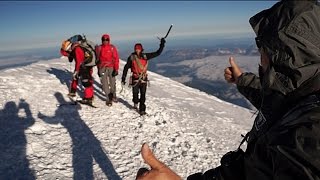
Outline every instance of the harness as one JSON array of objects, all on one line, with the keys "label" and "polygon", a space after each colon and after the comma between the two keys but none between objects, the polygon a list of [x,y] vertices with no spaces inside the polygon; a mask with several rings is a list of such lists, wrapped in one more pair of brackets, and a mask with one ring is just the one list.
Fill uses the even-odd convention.
[{"label": "harness", "polygon": [[[147,77],[147,72],[148,62],[147,60],[146,65],[143,66],[140,60],[137,55],[131,55],[131,58],[132,62],[136,62],[137,63],[133,63],[135,69],[138,70],[139,68],[140,72],[132,72],[132,74],[131,78],[133,77],[137,77],[138,79],[133,80],[132,78],[132,83],[134,83],[135,84],[131,86],[133,87],[135,86],[139,83],[146,83],[148,82]],[[146,59],[147,59],[146,55],[144,53],[143,58]]]}]

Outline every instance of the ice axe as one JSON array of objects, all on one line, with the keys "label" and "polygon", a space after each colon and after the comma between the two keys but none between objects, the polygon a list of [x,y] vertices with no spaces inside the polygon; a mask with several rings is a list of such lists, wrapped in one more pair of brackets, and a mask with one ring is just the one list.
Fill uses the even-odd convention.
[{"label": "ice axe", "polygon": [[120,95],[123,91],[124,87],[123,83],[121,83],[121,86]]},{"label": "ice axe", "polygon": [[[171,24],[168,30],[166,35],[163,37],[164,39],[167,38],[167,37],[169,34],[173,26],[173,24]],[[158,37],[159,40],[162,39]]]}]

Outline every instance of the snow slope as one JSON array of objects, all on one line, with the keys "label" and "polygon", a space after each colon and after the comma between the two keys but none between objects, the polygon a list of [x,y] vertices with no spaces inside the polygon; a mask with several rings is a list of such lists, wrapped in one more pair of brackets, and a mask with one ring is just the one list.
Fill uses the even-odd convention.
[{"label": "snow slope", "polygon": [[[73,70],[73,64],[70,65],[66,59],[54,59],[47,61],[41,61],[27,66],[0,71],[0,104],[0,179],[13,179],[21,177],[27,179],[134,179],[137,171],[141,167],[146,167],[140,155],[140,149],[143,142],[147,142],[153,149],[157,157],[184,178],[193,173],[206,170],[217,166],[222,155],[231,150],[236,149],[241,139],[240,135],[245,133],[249,130],[253,119],[252,114],[249,110],[223,101],[198,90],[186,86],[157,74],[149,72],[151,85],[147,91],[147,115],[142,117],[132,110],[132,98],[131,89],[124,87],[122,93],[120,80],[125,62],[121,62],[120,74],[117,78],[117,89],[119,102],[111,107],[105,105],[105,100],[96,71],[94,68],[95,88],[95,104],[100,108],[93,108],[83,105],[68,105],[69,101],[67,95],[71,77],[70,69]],[[56,104],[68,104],[57,107]]]}]

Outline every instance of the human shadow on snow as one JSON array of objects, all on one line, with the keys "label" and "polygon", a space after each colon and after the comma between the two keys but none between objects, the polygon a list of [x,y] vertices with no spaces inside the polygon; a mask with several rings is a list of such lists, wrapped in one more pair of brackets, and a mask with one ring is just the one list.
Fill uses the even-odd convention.
[{"label": "human shadow on snow", "polygon": [[133,106],[127,101],[121,98],[118,98],[118,101],[124,105],[129,109],[133,109]]},{"label": "human shadow on snow", "polygon": [[[35,179],[34,171],[29,168],[29,162],[26,156],[26,150],[27,140],[24,131],[29,127],[33,125],[35,121],[31,113],[28,103],[21,99],[18,105],[14,102],[10,101],[5,104],[4,109],[0,110],[0,162],[0,179],[20,179],[31,180]],[[23,111],[25,112],[20,115],[18,114]]]},{"label": "human shadow on snow", "polygon": [[46,71],[50,74],[56,75],[54,76],[58,77],[56,78],[59,79],[61,84],[66,85],[68,89],[69,89],[71,81],[72,75],[73,74],[69,71],[65,69],[64,70],[55,68],[51,68]]},{"label": "human shadow on snow", "polygon": [[72,152],[73,154],[72,161],[74,172],[73,179],[77,180],[80,179],[90,180],[95,178],[93,172],[93,163],[94,159],[108,179],[115,179],[113,180],[121,179],[115,170],[104,149],[100,142],[95,136],[91,130],[81,118],[78,111],[77,106],[69,106],[67,101],[65,100],[60,92],[56,92],[54,95],[61,106],[58,107],[53,117],[47,116],[39,112],[38,117],[47,123],[52,124],[56,124],[60,123],[62,125],[67,129],[70,136],[72,140]]}]

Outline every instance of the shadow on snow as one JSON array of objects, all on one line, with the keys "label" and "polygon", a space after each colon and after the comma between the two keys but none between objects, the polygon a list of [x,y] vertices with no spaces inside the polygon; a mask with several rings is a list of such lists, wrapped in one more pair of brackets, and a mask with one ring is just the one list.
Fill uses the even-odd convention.
[{"label": "shadow on snow", "polygon": [[[6,103],[4,109],[0,111],[0,118],[1,116],[0,125],[0,179],[22,179],[31,180],[35,179],[34,171],[29,168],[29,162],[26,156],[26,150],[27,140],[24,131],[29,127],[33,125],[35,121],[31,113],[28,103],[21,99],[18,105],[14,102],[10,101]],[[19,112],[24,111],[25,117],[20,117]]]},{"label": "shadow on snow", "polygon": [[[65,127],[68,131],[72,140],[72,149],[73,155],[72,162],[74,170],[74,174],[73,179],[85,179],[87,180],[94,179],[93,168],[93,159],[97,163],[108,179],[121,179],[116,172],[103,147],[100,142],[95,136],[91,130],[81,118],[77,109],[77,106],[59,106],[55,113],[55,116],[51,117],[45,115],[39,112],[38,117],[47,123],[52,124],[57,124],[59,123]],[[63,104],[67,103],[63,97],[61,93],[57,92],[54,94],[59,104]]]}]

